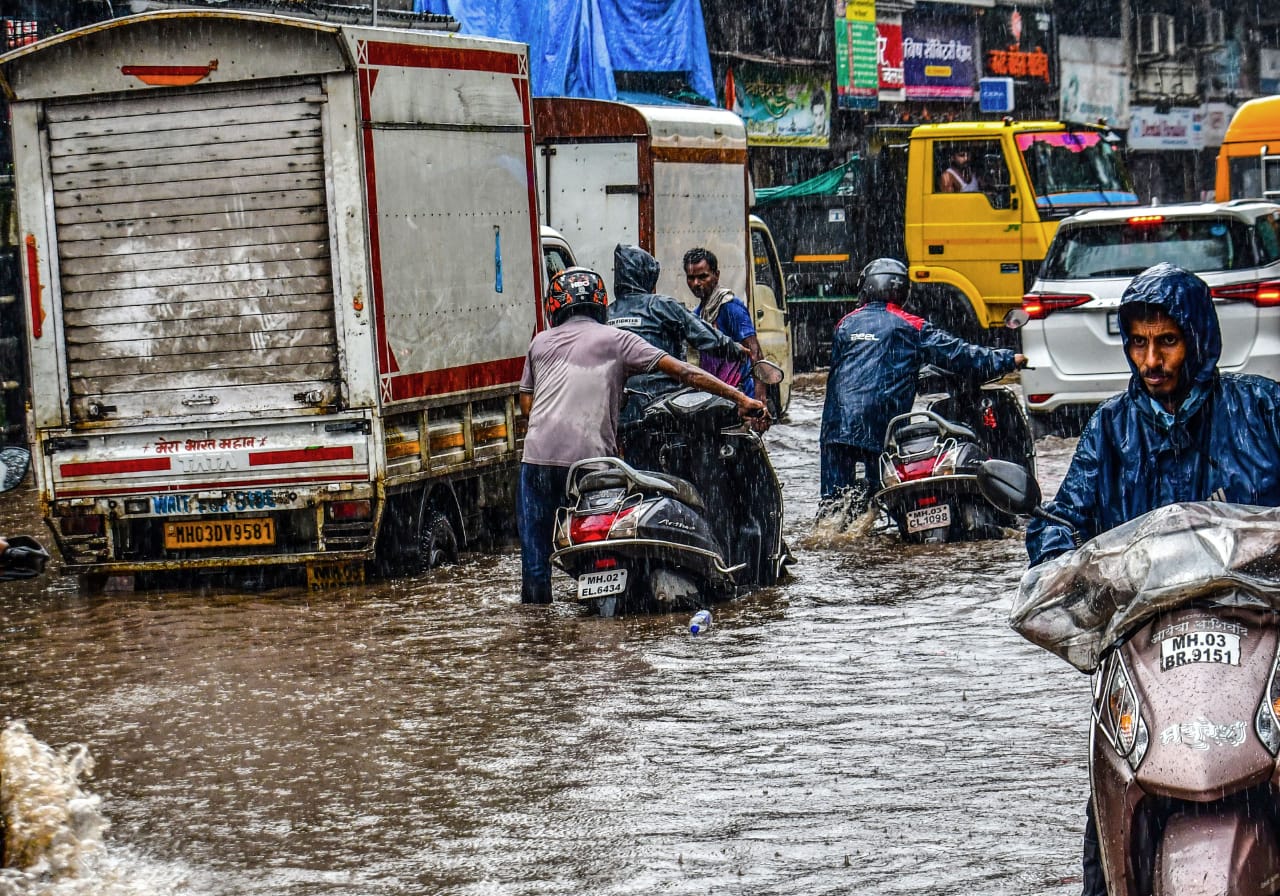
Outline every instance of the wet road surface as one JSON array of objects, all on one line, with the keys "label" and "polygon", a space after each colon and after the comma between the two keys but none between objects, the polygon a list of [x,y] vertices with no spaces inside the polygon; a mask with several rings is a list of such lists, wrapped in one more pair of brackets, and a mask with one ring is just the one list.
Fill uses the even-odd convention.
[{"label": "wet road surface", "polygon": [[[16,790],[47,805],[56,859],[44,875],[0,874],[0,894],[369,894],[906,894],[1076,894],[1085,781],[1088,679],[1010,632],[1004,616],[1026,561],[1020,537],[965,545],[905,547],[892,535],[814,535],[820,379],[795,394],[791,418],[767,437],[785,489],[794,579],[717,608],[711,633],[692,638],[684,615],[605,619],[584,616],[566,601],[549,608],[518,605],[518,554],[478,555],[427,576],[316,596],[295,588],[256,593],[214,590],[83,595],[66,576],[1,586],[0,689],[4,719],[24,721],[2,744],[6,809]],[[1065,469],[1072,443],[1041,440],[1041,480],[1052,488]],[[3,531],[34,531],[29,491],[4,499]],[[47,750],[84,744],[94,773],[79,778]]]}]

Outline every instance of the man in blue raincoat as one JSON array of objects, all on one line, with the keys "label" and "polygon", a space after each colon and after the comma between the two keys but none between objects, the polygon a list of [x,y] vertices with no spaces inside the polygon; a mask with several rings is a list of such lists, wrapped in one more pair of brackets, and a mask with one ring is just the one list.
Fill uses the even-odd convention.
[{"label": "man in blue raincoat", "polygon": [[[660,262],[639,246],[618,244],[614,254],[614,285],[613,300],[608,309],[609,325],[635,333],[649,343],[678,358],[685,358],[685,343],[703,352],[725,359],[750,359],[747,350],[713,327],[673,297],[655,293],[660,271]],[[621,416],[623,422],[635,420],[651,398],[680,387],[680,383],[658,372],[632,376],[626,383],[627,391],[642,393],[628,399]]]},{"label": "man in blue raincoat", "polygon": [[897,259],[883,258],[870,262],[860,274],[857,291],[861,305],[836,324],[820,434],[820,517],[835,512],[844,501],[842,495],[858,481],[856,466],[863,464],[864,500],[879,489],[879,460],[890,419],[912,410],[920,368],[928,362],[956,373],[972,373],[986,380],[1024,365],[1026,358],[1007,349],[995,349],[971,344],[901,309],[911,290],[906,267]]},{"label": "man in blue raincoat", "polygon": [[[1217,371],[1222,336],[1208,286],[1198,276],[1165,262],[1136,276],[1123,293],[1119,313],[1123,345],[1132,374],[1127,391],[1102,403],[1086,425],[1056,499],[1045,508],[1073,524],[1087,539],[1161,506],[1184,501],[1211,500],[1280,507],[1280,384],[1261,376],[1222,374]],[[1072,533],[1066,526],[1033,518],[1027,529],[1027,549],[1032,566],[1073,549]],[[1089,805],[1084,844],[1084,896],[1106,896],[1093,811]]]}]

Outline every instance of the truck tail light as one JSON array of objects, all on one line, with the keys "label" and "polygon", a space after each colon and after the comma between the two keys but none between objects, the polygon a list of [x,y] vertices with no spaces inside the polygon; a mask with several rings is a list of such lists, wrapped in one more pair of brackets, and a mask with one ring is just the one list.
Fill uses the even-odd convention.
[{"label": "truck tail light", "polygon": [[97,514],[91,515],[79,515],[62,517],[59,521],[60,528],[63,535],[68,536],[92,536],[101,535],[104,530],[104,516]]},{"label": "truck tail light", "polygon": [[1280,280],[1272,280],[1217,286],[1212,288],[1211,293],[1214,298],[1233,301],[1246,301],[1260,308],[1280,306]]},{"label": "truck tail light", "polygon": [[370,500],[333,501],[326,505],[327,516],[329,520],[341,522],[366,521],[372,518],[372,506]]},{"label": "truck tail light", "polygon": [[1053,312],[1079,306],[1091,300],[1092,296],[1086,295],[1064,294],[1039,294],[1029,293],[1023,296],[1022,307],[1031,319],[1042,320]]}]

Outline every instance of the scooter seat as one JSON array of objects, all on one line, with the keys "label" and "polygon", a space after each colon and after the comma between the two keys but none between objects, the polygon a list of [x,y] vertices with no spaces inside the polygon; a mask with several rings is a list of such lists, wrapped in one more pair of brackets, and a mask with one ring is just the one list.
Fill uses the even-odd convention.
[{"label": "scooter seat", "polygon": [[699,512],[705,512],[704,502],[694,486],[686,480],[658,472],[633,470],[630,475],[623,469],[612,468],[590,472],[582,478],[578,485],[580,493],[612,488],[637,489],[643,492],[662,494],[672,497]]}]

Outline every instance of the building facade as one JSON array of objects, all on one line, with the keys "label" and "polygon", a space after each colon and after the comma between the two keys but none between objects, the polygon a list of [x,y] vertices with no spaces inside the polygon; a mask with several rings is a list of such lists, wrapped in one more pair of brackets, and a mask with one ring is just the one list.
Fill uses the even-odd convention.
[{"label": "building facade", "polygon": [[1246,99],[1280,92],[1280,5],[1241,0],[1052,0],[936,3],[925,0],[702,0],[720,102],[740,112],[748,124],[753,173],[758,186],[792,183],[833,167],[865,149],[877,126],[1000,117],[1104,120],[1125,137],[1129,166],[1140,195],[1146,200],[1177,201],[1199,198],[1212,193],[1214,158],[1233,110]]}]

